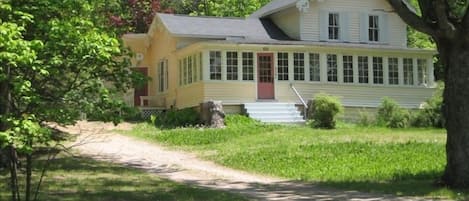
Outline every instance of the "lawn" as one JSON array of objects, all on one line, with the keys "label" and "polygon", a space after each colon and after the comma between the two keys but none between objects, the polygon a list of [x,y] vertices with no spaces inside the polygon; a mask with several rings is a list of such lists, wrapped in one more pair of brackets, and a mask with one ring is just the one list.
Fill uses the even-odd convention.
[{"label": "lawn", "polygon": [[439,197],[459,199],[467,199],[469,194],[432,185],[443,172],[445,163],[445,144],[446,140],[445,131],[441,129],[392,129],[372,127],[362,127],[350,124],[340,124],[337,130],[324,130],[314,129],[304,126],[286,126],[261,124],[239,116],[227,116],[227,129],[182,128],[167,130],[160,130],[149,124],[141,124],[126,134],[172,147],[196,152],[202,157],[233,168],[264,174],[308,182],[341,189],[411,196]]},{"label": "lawn", "polygon": [[[99,162],[86,158],[61,157],[53,162],[45,180],[39,199],[45,201],[80,201],[84,200],[91,201],[123,201],[174,200],[197,201],[214,200],[212,201],[224,200],[228,201],[235,200],[248,200],[240,196],[231,194],[226,192],[216,191],[184,185],[161,179],[156,176],[137,169],[124,167],[104,162]],[[6,170],[2,170],[0,177],[0,200],[8,200],[10,195],[7,188],[8,179]]]}]

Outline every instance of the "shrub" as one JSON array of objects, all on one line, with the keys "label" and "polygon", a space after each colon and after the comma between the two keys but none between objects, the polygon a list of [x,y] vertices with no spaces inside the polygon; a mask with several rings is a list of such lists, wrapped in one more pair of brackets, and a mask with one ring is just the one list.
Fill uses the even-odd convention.
[{"label": "shrub", "polygon": [[443,128],[445,123],[442,113],[443,98],[442,97],[444,86],[443,84],[439,84],[438,90],[437,90],[431,98],[424,103],[423,108],[415,113],[412,119],[412,125],[416,127],[428,127]]},{"label": "shrub", "polygon": [[378,108],[377,119],[377,124],[381,126],[384,126],[392,128],[404,128],[409,126],[410,118],[410,114],[408,110],[400,108],[400,106],[393,100],[387,97],[385,97],[382,102]]},{"label": "shrub", "polygon": [[324,128],[331,129],[335,128],[336,124],[336,117],[339,113],[343,112],[343,107],[341,103],[337,97],[331,96],[326,94],[320,93],[314,97],[314,100],[310,102],[309,111],[310,114],[308,115],[313,121],[312,126],[316,128]]},{"label": "shrub", "polygon": [[375,117],[371,114],[367,112],[360,111],[359,114],[359,116],[358,125],[366,127],[375,125]]},{"label": "shrub", "polygon": [[187,109],[177,110],[172,110],[166,111],[162,113],[152,117],[152,120],[157,127],[162,128],[172,128],[183,127],[196,126],[201,123],[200,122],[200,117],[198,112],[191,108],[185,108]]}]

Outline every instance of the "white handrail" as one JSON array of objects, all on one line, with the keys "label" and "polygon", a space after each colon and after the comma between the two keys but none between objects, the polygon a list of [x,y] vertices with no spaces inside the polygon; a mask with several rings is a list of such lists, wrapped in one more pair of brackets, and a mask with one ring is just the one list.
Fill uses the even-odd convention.
[{"label": "white handrail", "polygon": [[304,107],[304,118],[307,119],[307,112],[308,106],[304,99],[302,97],[293,84],[294,83],[290,83],[290,86],[291,88],[299,99],[303,105]]}]

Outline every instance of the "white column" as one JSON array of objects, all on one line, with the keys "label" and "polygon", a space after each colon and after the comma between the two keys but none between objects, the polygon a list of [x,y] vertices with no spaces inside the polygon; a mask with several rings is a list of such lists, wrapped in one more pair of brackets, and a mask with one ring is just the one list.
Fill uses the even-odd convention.
[{"label": "white column", "polygon": [[398,57],[398,73],[399,85],[402,85],[400,86],[404,85],[404,76],[403,63],[403,59],[402,57]]},{"label": "white column", "polygon": [[389,57],[385,56],[384,58],[383,56],[383,77],[384,85],[389,85]]},{"label": "white column", "polygon": [[344,79],[343,68],[344,70],[343,61],[343,54],[337,54],[337,75],[338,83],[343,83]]},{"label": "white column", "polygon": [[353,55],[353,71],[354,83],[357,84],[359,83],[359,79],[358,64],[358,55]]},{"label": "white column", "polygon": [[258,80],[258,57],[257,52],[253,52],[253,71],[254,81],[257,82]]},{"label": "white column", "polygon": [[238,76],[238,80],[240,81],[244,80],[242,78],[243,74],[242,76],[242,61],[243,63],[242,56],[243,52],[242,51],[237,53],[238,54],[237,61],[238,59],[238,63],[237,68],[238,66],[237,72]]},{"label": "white column", "polygon": [[322,83],[326,83],[328,82],[327,71],[327,54],[325,53],[321,53],[320,56],[320,78]]},{"label": "white column", "polygon": [[428,58],[427,60],[428,72],[427,71],[428,75],[427,74],[428,78],[428,87],[434,87],[435,85],[434,69],[434,65],[433,60],[432,58]]},{"label": "white column", "polygon": [[304,54],[304,65],[305,63],[304,67],[305,69],[304,68],[305,76],[305,81],[310,81],[310,59],[309,54],[310,53],[306,52]]}]

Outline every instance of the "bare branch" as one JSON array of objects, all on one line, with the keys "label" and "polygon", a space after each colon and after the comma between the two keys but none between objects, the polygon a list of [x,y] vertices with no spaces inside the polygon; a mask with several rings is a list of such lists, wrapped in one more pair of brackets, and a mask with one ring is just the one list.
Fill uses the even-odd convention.
[{"label": "bare branch", "polygon": [[448,8],[445,0],[437,0],[433,1],[435,11],[438,23],[438,25],[445,37],[454,38],[456,32],[456,28],[454,24],[449,20],[449,11],[448,13],[449,8]]},{"label": "bare branch", "polygon": [[434,36],[436,35],[436,30],[433,29],[430,24],[429,24],[422,18],[417,15],[413,9],[410,9],[405,1],[406,0],[387,0],[394,9],[397,14],[410,26],[417,30],[418,31],[425,33],[429,35]]}]

